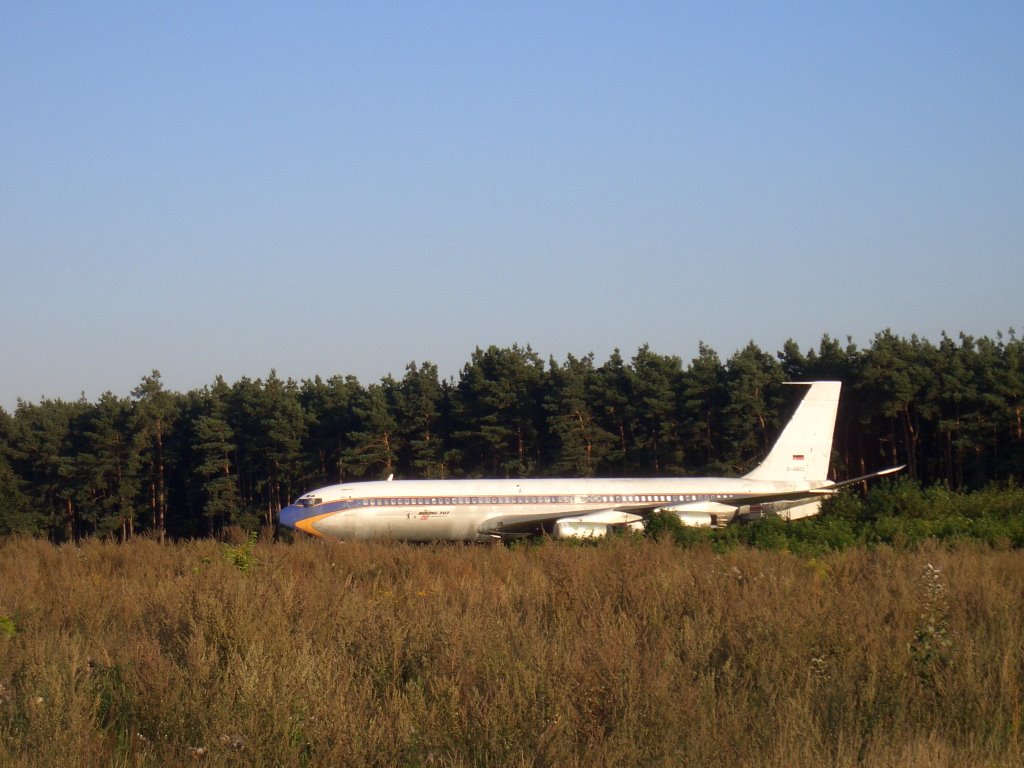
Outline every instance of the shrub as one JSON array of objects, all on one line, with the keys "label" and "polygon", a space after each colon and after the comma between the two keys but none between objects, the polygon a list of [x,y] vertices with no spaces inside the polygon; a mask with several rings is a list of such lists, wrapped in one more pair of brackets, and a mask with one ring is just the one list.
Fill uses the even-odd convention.
[{"label": "shrub", "polygon": [[254,550],[260,534],[256,531],[252,531],[248,535],[247,539],[243,542],[239,544],[233,544],[225,543],[222,545],[224,558],[228,563],[244,573],[247,572],[256,565],[256,559]]}]

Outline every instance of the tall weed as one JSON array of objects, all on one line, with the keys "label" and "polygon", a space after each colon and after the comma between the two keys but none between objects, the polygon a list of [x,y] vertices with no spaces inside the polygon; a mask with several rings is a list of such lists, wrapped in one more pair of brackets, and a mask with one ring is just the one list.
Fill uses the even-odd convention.
[{"label": "tall weed", "polygon": [[858,548],[807,555],[736,547],[717,552],[705,542],[688,548],[625,536],[592,546],[414,546],[382,543],[252,542],[251,555],[259,568],[240,569],[216,542],[110,544],[96,541],[61,548],[23,537],[0,540],[0,616],[16,617],[16,632],[0,634],[0,765],[513,766],[1018,765],[1024,672],[1024,553],[978,547]]}]

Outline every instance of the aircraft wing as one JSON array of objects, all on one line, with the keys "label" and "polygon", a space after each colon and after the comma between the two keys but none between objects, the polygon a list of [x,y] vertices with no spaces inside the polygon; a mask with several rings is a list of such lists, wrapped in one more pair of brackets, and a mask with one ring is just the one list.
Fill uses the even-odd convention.
[{"label": "aircraft wing", "polygon": [[546,515],[505,515],[487,519],[478,529],[479,534],[509,538],[526,537],[546,533],[551,534],[557,522],[568,519],[591,518],[611,526],[625,526],[637,521],[644,512],[659,508],[655,506],[650,509],[641,506],[637,511],[613,508],[594,510],[578,515],[568,512]]},{"label": "aircraft wing", "polygon": [[739,496],[728,498],[717,498],[710,502],[687,502],[674,504],[663,502],[633,503],[593,510],[578,516],[566,511],[548,515],[504,515],[490,518],[478,527],[479,534],[507,539],[527,537],[554,533],[559,521],[592,519],[608,526],[625,526],[642,520],[655,511],[662,510],[683,513],[694,507],[709,503],[736,508],[782,501],[815,498],[829,495],[834,491],[830,488]]}]

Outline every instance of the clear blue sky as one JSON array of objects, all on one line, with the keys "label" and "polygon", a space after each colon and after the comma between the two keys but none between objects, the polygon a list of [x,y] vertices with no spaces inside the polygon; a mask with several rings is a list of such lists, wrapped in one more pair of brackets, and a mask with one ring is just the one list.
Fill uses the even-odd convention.
[{"label": "clear blue sky", "polygon": [[0,8],[0,402],[10,412],[18,399],[125,394],[154,367],[170,388],[185,392],[224,378],[356,374],[364,384],[428,359],[453,376],[477,345],[527,343],[544,356],[595,352],[599,362],[618,346],[628,358],[646,341],[658,352],[693,358],[702,339],[726,358],[750,340],[773,352],[792,336],[806,349],[827,333],[865,345],[883,328],[937,340],[941,331],[989,335],[1024,325],[1024,9],[1020,2],[694,3],[193,3],[61,3],[7,0]]}]

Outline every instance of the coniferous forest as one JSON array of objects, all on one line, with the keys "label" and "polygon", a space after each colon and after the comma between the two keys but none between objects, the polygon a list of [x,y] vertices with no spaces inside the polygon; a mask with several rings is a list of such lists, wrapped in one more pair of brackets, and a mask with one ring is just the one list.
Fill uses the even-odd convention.
[{"label": "coniferous forest", "polygon": [[751,343],[725,360],[705,344],[690,362],[643,346],[628,360],[617,350],[601,363],[592,355],[545,360],[527,346],[477,348],[457,376],[443,381],[433,363],[409,363],[403,375],[364,385],[350,375],[285,381],[272,372],[264,379],[216,380],[201,389],[180,393],[166,389],[157,370],[143,377],[127,398],[106,393],[97,400],[20,402],[12,415],[0,408],[0,533],[27,532],[66,542],[92,536],[194,537],[219,534],[225,527],[271,525],[281,507],[306,490],[328,483],[385,478],[730,475],[746,472],[765,454],[802,392],[783,382],[835,379],[845,382],[834,440],[833,475],[838,480],[906,463],[905,478],[919,487],[961,492],[1012,485],[1024,472],[1024,341],[1012,330],[995,338],[943,335],[937,343],[914,336],[906,339],[887,330],[877,334],[865,349],[824,336],[816,349],[803,351],[790,340],[775,354]]}]

